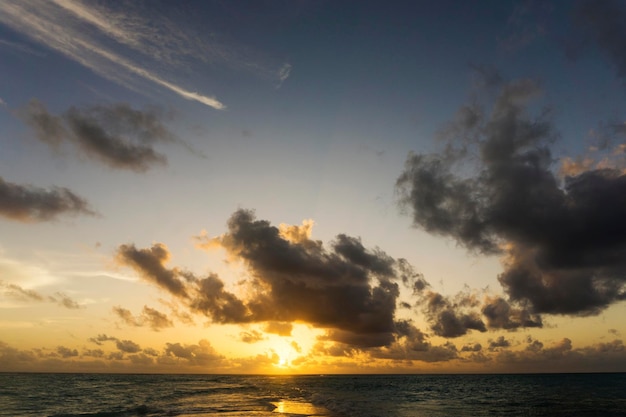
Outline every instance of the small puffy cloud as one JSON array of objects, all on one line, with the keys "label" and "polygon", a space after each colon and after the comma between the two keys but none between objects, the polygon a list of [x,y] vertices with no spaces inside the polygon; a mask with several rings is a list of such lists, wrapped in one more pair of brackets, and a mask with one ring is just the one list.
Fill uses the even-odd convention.
[{"label": "small puffy cloud", "polygon": [[136,327],[141,326],[140,322],[133,316],[130,310],[123,308],[119,306],[114,306],[112,309],[113,313],[121,319],[125,323],[130,326],[134,326]]},{"label": "small puffy cloud", "polygon": [[515,307],[501,297],[487,297],[482,307],[482,313],[487,319],[487,324],[489,328],[498,329],[505,329],[512,330],[523,327],[543,327],[542,318],[538,315],[530,313],[527,309]]},{"label": "small puffy cloud", "polygon": [[127,356],[127,357],[133,365],[146,366],[148,366],[154,364],[154,358],[149,356],[144,353],[140,353],[138,354],[132,354]]},{"label": "small puffy cloud", "polygon": [[490,340],[488,350],[492,351],[496,350],[500,348],[507,348],[511,346],[510,341],[506,340],[504,336],[499,336],[498,338],[494,340]]},{"label": "small puffy cloud", "polygon": [[[225,359],[223,356],[217,353],[208,340],[202,340],[197,344],[190,345],[177,343],[167,343],[165,348],[164,357],[169,357],[185,361],[187,365],[198,366],[216,365]],[[159,360],[163,360],[162,356]]]},{"label": "small puffy cloud", "polygon": [[123,351],[118,351],[116,352],[111,352],[107,355],[107,359],[114,361],[121,361],[125,359],[125,356]]},{"label": "small puffy cloud", "polygon": [[89,158],[99,161],[112,168],[143,172],[157,165],[166,165],[166,157],[154,149],[154,144],[158,142],[181,142],[163,123],[168,116],[157,108],[137,110],[124,103],[108,105],[97,105],[80,108],[72,107],[60,116],[50,114],[42,102],[33,99],[28,105],[19,112],[23,120],[34,129],[36,138],[57,149],[62,143],[69,143],[77,148],[81,153]]},{"label": "small puffy cloud", "polygon": [[142,350],[140,346],[136,343],[130,340],[121,340],[115,337],[108,336],[105,334],[101,334],[96,337],[92,338],[88,340],[98,345],[101,345],[105,342],[114,342],[119,352],[114,354],[125,353],[136,353]]},{"label": "small puffy cloud", "polygon": [[3,290],[3,294],[8,297],[19,300],[24,301],[44,301],[44,297],[39,293],[33,290],[29,289],[25,289],[20,286],[16,284],[7,283],[3,281],[0,281],[0,286]]},{"label": "small puffy cloud", "polygon": [[450,338],[454,338],[464,335],[470,330],[476,330],[482,332],[486,332],[487,328],[477,312],[472,310],[479,305],[475,295],[467,293],[460,293],[455,297],[446,297],[439,293],[430,290],[426,290],[421,294],[419,303],[423,306],[423,310],[427,319],[431,324],[431,329],[439,336]]},{"label": "small puffy cloud", "polygon": [[476,343],[474,344],[469,344],[465,345],[461,348],[461,352],[479,352],[482,350],[482,346],[480,343]]},{"label": "small puffy cloud", "polygon": [[151,348],[145,348],[144,350],[143,348],[143,353],[147,355],[152,356],[154,357],[159,356],[159,352],[155,349]]},{"label": "small puffy cloud", "polygon": [[100,358],[104,357],[104,351],[101,349],[87,349],[82,351],[81,356],[89,357]]},{"label": "small puffy cloud", "polygon": [[101,345],[105,342],[110,341],[116,341],[117,339],[118,338],[108,336],[105,334],[99,334],[98,336],[90,338],[89,341],[96,344],[100,346]]},{"label": "small puffy cloud", "polygon": [[254,330],[250,331],[241,332],[238,339],[245,343],[252,344],[252,343],[256,343],[265,339],[264,335],[261,332]]},{"label": "small puffy cloud", "polygon": [[130,326],[137,327],[147,326],[156,331],[173,326],[173,322],[169,319],[167,315],[155,309],[145,306],[144,307],[141,313],[138,317],[133,316],[130,310],[118,306],[114,306],[112,310],[114,314],[120,318],[124,323]]},{"label": "small puffy cloud", "polygon": [[61,306],[70,309],[80,309],[81,305],[77,302],[68,296],[68,295],[61,292],[56,292],[53,296],[49,296],[49,301],[56,303]]},{"label": "small puffy cloud", "polygon": [[0,176],[0,215],[12,220],[24,222],[37,222],[54,220],[61,215],[75,215],[80,214],[92,216],[96,214],[90,207],[87,201],[66,188],[54,187],[48,189],[27,185],[22,185],[6,181]]},{"label": "small puffy cloud", "polygon": [[141,321],[150,327],[152,330],[157,331],[161,329],[174,326],[172,322],[167,316],[167,315],[155,309],[145,306],[144,307],[141,316]]},{"label": "small puffy cloud", "polygon": [[116,341],[115,339],[116,345],[116,346],[121,352],[130,353],[136,353],[141,351],[141,350],[140,346],[136,343],[130,340],[121,340],[117,339]]},{"label": "small puffy cloud", "polygon": [[77,350],[75,349],[71,349],[63,346],[59,346],[57,349],[57,353],[62,357],[64,358],[77,357],[79,354]]}]

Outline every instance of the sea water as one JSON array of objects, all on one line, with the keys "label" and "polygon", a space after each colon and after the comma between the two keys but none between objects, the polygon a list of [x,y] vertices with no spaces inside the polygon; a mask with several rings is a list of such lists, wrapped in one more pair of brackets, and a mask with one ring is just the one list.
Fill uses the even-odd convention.
[{"label": "sea water", "polygon": [[522,375],[409,375],[249,376],[175,375],[53,374],[6,374],[0,374],[0,416],[40,416],[69,417],[168,416],[193,417],[206,416],[239,417],[248,416],[267,417],[293,416],[360,417],[525,416],[626,416],[626,374],[544,374]]}]

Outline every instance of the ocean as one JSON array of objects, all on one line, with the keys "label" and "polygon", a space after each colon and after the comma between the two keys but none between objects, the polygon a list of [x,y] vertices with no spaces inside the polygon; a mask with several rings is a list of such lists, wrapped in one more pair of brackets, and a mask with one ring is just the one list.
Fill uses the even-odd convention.
[{"label": "ocean", "polygon": [[245,416],[268,417],[291,416],[358,417],[369,416],[375,417],[512,416],[626,416],[626,374],[534,374],[512,375],[353,375],[279,376],[181,375],[57,374],[20,374],[0,373],[0,416],[108,417],[131,416],[162,416],[197,417],[202,416],[241,417]]}]

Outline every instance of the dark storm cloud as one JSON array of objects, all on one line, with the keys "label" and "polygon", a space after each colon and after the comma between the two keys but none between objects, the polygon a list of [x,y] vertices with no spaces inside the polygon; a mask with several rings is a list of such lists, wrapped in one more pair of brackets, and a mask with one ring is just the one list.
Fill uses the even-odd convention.
[{"label": "dark storm cloud", "polygon": [[575,22],[596,42],[599,47],[607,56],[616,70],[619,77],[626,81],[626,5],[622,2],[615,0],[593,1],[586,0],[579,3],[575,13]]},{"label": "dark storm cloud", "polygon": [[166,246],[158,243],[149,249],[138,249],[131,245],[121,245],[118,250],[118,258],[122,263],[133,267],[147,280],[160,286],[185,303],[191,310],[204,314],[217,323],[243,323],[266,322],[269,331],[281,334],[289,334],[291,326],[279,329],[275,323],[305,322],[317,327],[328,329],[330,336],[343,343],[366,347],[388,345],[394,340],[396,330],[394,318],[400,282],[411,288],[419,277],[405,261],[393,259],[378,249],[370,250],[364,247],[359,239],[340,234],[327,250],[321,242],[310,240],[302,229],[298,234],[288,227],[278,228],[263,220],[257,220],[251,211],[239,210],[230,217],[227,233],[217,238],[198,237],[200,246],[223,246],[233,258],[241,260],[249,270],[250,276],[243,284],[247,286],[249,297],[244,300],[226,289],[223,281],[214,273],[201,278],[189,272],[164,267],[169,255]]},{"label": "dark storm cloud", "polygon": [[25,222],[51,221],[62,215],[73,215],[80,214],[95,215],[95,212],[91,210],[87,201],[66,188],[54,187],[47,189],[37,187],[30,185],[23,185],[7,182],[0,176],[0,215],[10,219]]},{"label": "dark storm cloud", "polygon": [[509,320],[498,318],[502,310],[492,306],[482,310],[492,325],[511,329],[518,325],[540,325],[540,320],[531,314],[545,313],[560,314],[594,314],[616,301],[626,298],[626,223],[622,220],[626,209],[626,176],[618,169],[593,169],[561,180],[554,170],[550,146],[556,136],[547,111],[533,108],[530,101],[541,93],[537,84],[528,79],[502,84],[490,108],[474,102],[464,107],[473,117],[459,117],[446,132],[446,149],[437,155],[410,154],[397,184],[401,206],[410,210],[414,225],[434,234],[451,237],[471,251],[487,254],[505,254],[504,271],[498,278],[512,302],[524,307],[521,311],[509,310]]},{"label": "dark storm cloud", "polygon": [[29,104],[20,111],[21,118],[34,129],[36,137],[43,142],[58,148],[65,141],[72,143],[87,157],[98,160],[112,168],[143,172],[157,165],[167,164],[166,157],[154,150],[153,145],[158,142],[178,142],[189,149],[188,145],[178,139],[163,123],[169,117],[157,108],[137,110],[124,103],[105,105],[97,105],[80,108],[72,107],[60,116],[51,115],[39,100],[32,100]]},{"label": "dark storm cloud", "polygon": [[394,317],[399,288],[397,282],[406,279],[398,262],[379,250],[367,250],[359,239],[339,234],[328,251],[320,242],[301,237],[295,241],[289,240],[278,229],[265,220],[256,220],[252,211],[238,210],[231,217],[228,223],[228,233],[211,240],[201,237],[201,244],[223,246],[231,255],[245,262],[253,278],[250,283],[256,290],[256,296],[246,303],[252,321],[303,321],[322,328],[332,329],[330,335],[345,343],[368,346],[388,344],[393,340],[395,330]]}]

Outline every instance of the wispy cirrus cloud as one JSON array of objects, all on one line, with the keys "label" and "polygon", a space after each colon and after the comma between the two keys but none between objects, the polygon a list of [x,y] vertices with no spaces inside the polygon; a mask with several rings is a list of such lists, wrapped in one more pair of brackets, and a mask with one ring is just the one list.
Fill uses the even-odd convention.
[{"label": "wispy cirrus cloud", "polygon": [[[189,88],[181,84],[179,74],[184,72],[187,80],[190,73],[207,73],[212,68],[221,67],[250,74],[273,83],[278,87],[289,77],[292,68],[291,64],[267,56],[224,36],[211,31],[211,36],[201,36],[207,23],[202,21],[202,27],[192,24],[192,16],[179,16],[185,23],[181,24],[170,16],[158,13],[158,8],[148,3],[133,2],[117,3],[100,3],[71,0],[26,0],[19,2],[0,1],[0,22],[40,43],[61,53],[104,77],[138,91],[143,80],[155,84],[188,100],[195,101],[216,109],[226,109],[225,105],[215,97]],[[6,41],[6,46],[32,54],[31,49],[12,41]]]},{"label": "wispy cirrus cloud", "polygon": [[27,45],[21,43],[9,41],[5,39],[0,39],[0,47],[9,49],[20,53],[24,53],[44,58],[45,54],[39,51],[35,50]]},{"label": "wispy cirrus cloud", "polygon": [[[25,35],[59,52],[99,74],[118,83],[131,87],[135,84],[137,78],[152,82],[186,99],[196,101],[216,109],[224,109],[225,105],[215,98],[183,87],[163,78],[150,69],[133,61],[122,54],[124,49],[157,57],[156,45],[144,43],[146,35],[140,35],[148,25],[141,21],[123,18],[119,14],[109,13],[105,9],[97,10],[78,2],[68,1],[49,2],[36,0],[27,0],[22,2],[0,2],[0,22]],[[113,50],[113,45],[118,46],[119,52]],[[167,40],[168,33],[165,38],[160,37],[159,41]],[[121,49],[119,43],[127,47]],[[164,60],[159,56],[159,62]]]}]

